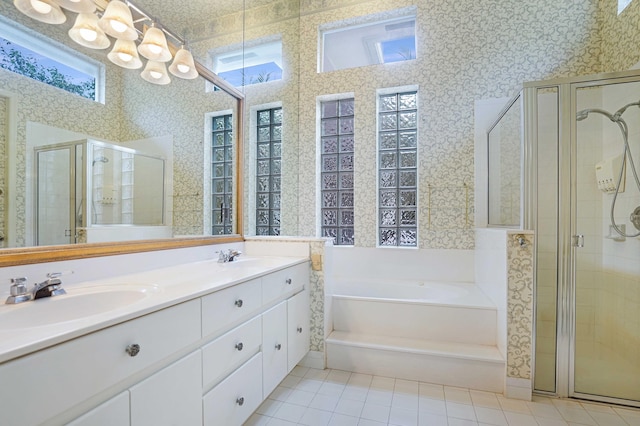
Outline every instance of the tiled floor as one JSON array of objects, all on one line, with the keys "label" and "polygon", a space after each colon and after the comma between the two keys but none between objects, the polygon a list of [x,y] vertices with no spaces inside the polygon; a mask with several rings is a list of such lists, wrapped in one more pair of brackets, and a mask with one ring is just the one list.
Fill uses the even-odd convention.
[{"label": "tiled floor", "polygon": [[367,375],[337,370],[319,370],[297,367],[292,372],[258,409],[245,425],[252,425],[369,426],[393,425],[406,426],[469,426],[473,425],[532,426],[588,425],[595,426],[640,426],[640,410],[629,408],[540,397],[535,397],[532,402],[508,399],[498,394],[412,381]]}]

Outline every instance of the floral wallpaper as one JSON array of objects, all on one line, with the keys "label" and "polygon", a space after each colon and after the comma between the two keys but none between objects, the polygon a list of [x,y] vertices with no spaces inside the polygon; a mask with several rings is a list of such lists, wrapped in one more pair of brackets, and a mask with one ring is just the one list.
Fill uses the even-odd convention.
[{"label": "floral wallpaper", "polygon": [[640,2],[636,0],[631,2],[619,16],[617,13],[617,0],[600,0],[598,3],[600,8],[602,40],[601,55],[602,71],[607,72],[626,70],[636,65],[640,60],[640,8]]},{"label": "floral wallpaper", "polygon": [[[474,100],[514,95],[524,81],[599,72],[600,43],[597,2],[559,2],[548,0],[527,3],[504,0],[459,3],[442,0],[423,2],[398,0],[393,2],[324,0],[301,2],[300,37],[300,66],[299,113],[300,118],[298,192],[298,235],[316,235],[316,168],[312,166],[316,156],[316,96],[353,92],[355,99],[355,165],[356,169],[355,236],[357,246],[376,247],[376,90],[417,84],[419,93],[419,247],[468,249],[474,246],[472,225],[473,209],[473,110]],[[318,27],[336,22],[355,23],[358,18],[374,15],[380,18],[394,17],[397,9],[414,11],[417,17],[416,26],[418,59],[395,64],[375,65],[326,73],[317,73]]]},{"label": "floral wallpaper", "polygon": [[533,303],[533,289],[534,259],[533,248],[534,236],[530,234],[521,234],[509,233],[507,243],[507,356],[507,377],[526,379],[532,379],[532,375]]}]

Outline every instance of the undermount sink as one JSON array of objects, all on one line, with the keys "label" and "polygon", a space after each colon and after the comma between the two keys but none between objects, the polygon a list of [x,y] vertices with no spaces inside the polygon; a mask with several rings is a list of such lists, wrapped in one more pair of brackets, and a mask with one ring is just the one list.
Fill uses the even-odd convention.
[{"label": "undermount sink", "polygon": [[128,306],[141,301],[145,299],[157,291],[157,287],[153,286],[129,285],[111,285],[80,288],[66,288],[67,294],[34,300],[14,305],[0,305],[0,330],[21,329],[48,326],[70,321],[80,320],[87,317],[104,313]]}]

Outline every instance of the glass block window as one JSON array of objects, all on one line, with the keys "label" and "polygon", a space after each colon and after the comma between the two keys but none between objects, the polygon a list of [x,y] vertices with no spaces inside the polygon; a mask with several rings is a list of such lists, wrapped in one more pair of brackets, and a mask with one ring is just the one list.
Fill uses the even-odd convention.
[{"label": "glass block window", "polygon": [[232,114],[213,117],[212,121],[212,231],[212,235],[233,234],[233,160],[234,156],[233,147],[233,123]]},{"label": "glass block window", "polygon": [[257,183],[256,206],[256,235],[280,235],[281,179],[282,126],[282,107],[257,111]]},{"label": "glass block window", "polygon": [[417,247],[417,91],[409,92],[379,95],[378,118],[379,118],[378,139],[378,223],[379,235],[378,241],[380,246],[402,246]]},{"label": "glass block window", "polygon": [[321,197],[321,236],[326,237],[333,237],[335,245],[354,245],[354,239],[354,102],[353,98],[321,102],[321,171],[320,175]]}]

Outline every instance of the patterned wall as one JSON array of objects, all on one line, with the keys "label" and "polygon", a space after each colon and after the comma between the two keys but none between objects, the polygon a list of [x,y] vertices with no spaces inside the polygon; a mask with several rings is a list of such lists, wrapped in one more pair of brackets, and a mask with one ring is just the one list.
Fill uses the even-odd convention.
[{"label": "patterned wall", "polygon": [[7,144],[7,129],[6,125],[7,117],[7,98],[0,96],[0,248],[5,246],[5,234],[6,200],[5,196],[6,186],[6,162],[1,160],[6,158]]},{"label": "patterned wall", "polygon": [[617,0],[599,0],[601,20],[602,43],[601,52],[602,71],[606,72],[621,71],[626,70],[637,64],[640,60],[640,3],[638,0],[632,1],[620,15],[617,14]]},{"label": "patterned wall", "polygon": [[[512,96],[524,81],[598,72],[600,43],[596,2],[559,2],[548,0],[527,3],[504,0],[469,2],[453,2],[442,0],[419,2],[402,0],[388,1],[326,0],[301,2],[300,39],[300,80],[299,101],[300,127],[299,176],[299,235],[316,235],[316,169],[308,165],[315,164],[316,148],[315,121],[317,96],[351,92],[355,94],[356,124],[356,205],[356,245],[368,247],[376,246],[376,204],[375,101],[376,89],[414,84],[419,86],[420,121],[419,126],[419,191],[419,248],[473,248],[472,220],[465,220],[465,213],[472,218],[473,195],[473,106],[476,99]],[[390,10],[413,7],[417,16],[418,60],[386,65],[377,65],[322,74],[317,73],[317,48],[318,26],[337,21],[355,22],[354,18],[375,14],[382,18],[392,16]]]},{"label": "patterned wall", "polygon": [[509,233],[507,243],[507,377],[523,379],[532,379],[533,306],[533,288],[534,260],[533,251],[534,236],[530,234],[517,234]]}]

